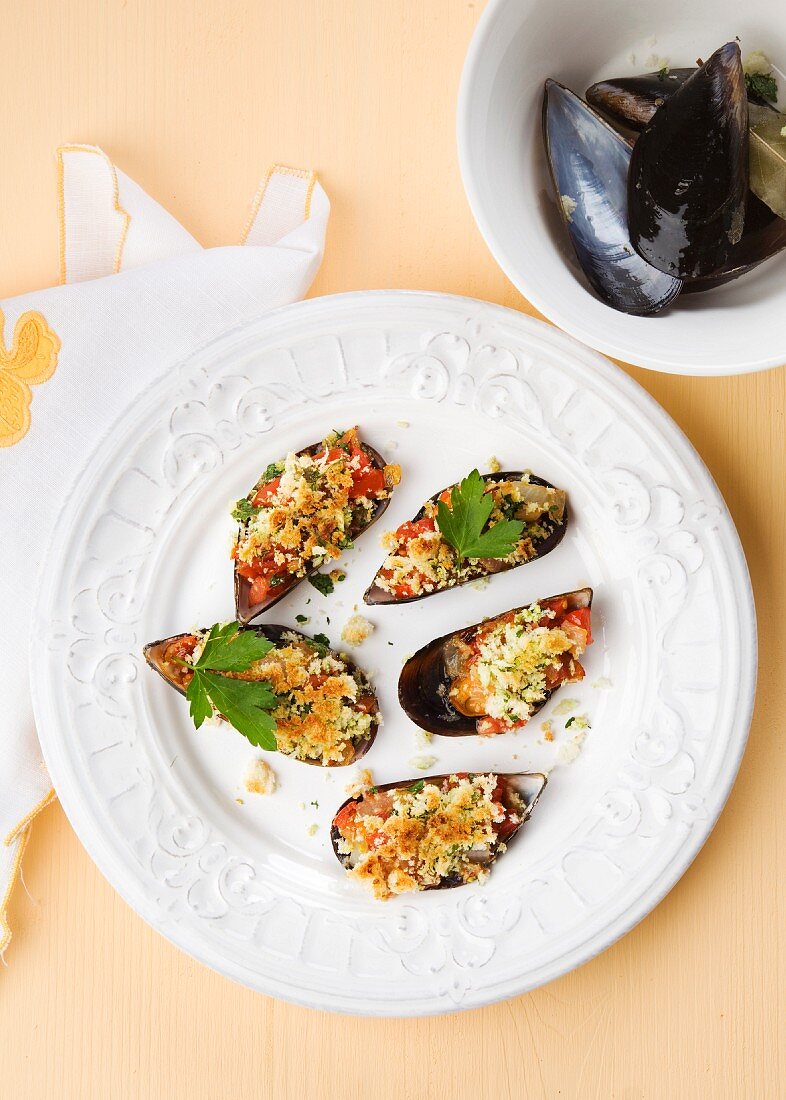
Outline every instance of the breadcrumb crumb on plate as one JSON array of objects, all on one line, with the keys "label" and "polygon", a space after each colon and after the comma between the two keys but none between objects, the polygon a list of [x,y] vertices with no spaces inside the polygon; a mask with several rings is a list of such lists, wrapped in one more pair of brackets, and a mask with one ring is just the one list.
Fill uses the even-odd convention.
[{"label": "breadcrumb crumb on plate", "polygon": [[422,753],[411,758],[408,762],[409,766],[417,770],[425,771],[432,767],[437,762],[437,757],[433,755]]},{"label": "breadcrumb crumb on plate", "polygon": [[244,778],[245,789],[250,793],[262,795],[269,795],[275,792],[277,785],[276,775],[268,763],[261,758],[253,758],[248,764]]},{"label": "breadcrumb crumb on plate", "polygon": [[371,769],[365,767],[352,782],[346,786],[345,791],[351,797],[355,797],[365,792],[375,785]]},{"label": "breadcrumb crumb on plate", "polygon": [[342,630],[341,635],[342,641],[351,646],[356,647],[362,644],[371,634],[375,629],[374,625],[364,616],[360,614],[353,614],[347,621]]}]

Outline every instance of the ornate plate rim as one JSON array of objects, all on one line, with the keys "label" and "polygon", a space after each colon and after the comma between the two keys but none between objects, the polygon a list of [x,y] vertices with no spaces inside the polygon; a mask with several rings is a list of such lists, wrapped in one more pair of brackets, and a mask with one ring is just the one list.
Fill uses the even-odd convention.
[{"label": "ornate plate rim", "polygon": [[[62,531],[93,465],[110,448],[134,408],[140,419],[156,389],[166,387],[178,370],[213,347],[231,344],[246,328],[271,325],[300,313],[328,311],[370,303],[387,307],[461,308],[481,310],[502,322],[545,339],[585,363],[642,408],[649,419],[690,468],[710,500],[718,508],[726,526],[725,555],[737,583],[737,607],[741,622],[741,641],[739,706],[729,738],[730,754],[713,792],[706,819],[690,831],[677,854],[654,882],[610,923],[558,959],[529,972],[523,979],[510,978],[503,989],[472,1004],[449,1003],[444,997],[363,1005],[341,993],[327,1000],[318,992],[312,996],[250,973],[202,941],[195,946],[189,932],[162,918],[147,899],[135,894],[91,818],[88,804],[70,772],[50,706],[51,700],[47,681],[32,663],[30,673],[34,715],[44,756],[62,806],[84,848],[109,883],[148,924],[182,950],[223,975],[260,992],[309,1007],[352,1015],[401,1016],[437,1015],[492,1004],[526,992],[563,975],[595,957],[637,925],[669,893],[690,866],[709,837],[725,805],[736,778],[747,741],[755,701],[757,666],[757,634],[754,598],[744,552],[730,512],[701,456],[673,419],[642,386],[604,356],[550,325],[500,305],[472,298],[436,292],[375,290],[335,294],[292,304],[227,329],[222,335],[200,346],[178,364],[168,366],[117,419],[93,449],[65,497],[55,529]],[[46,611],[53,597],[52,584],[60,544],[53,541],[44,557],[32,619],[33,629],[50,621]]]}]

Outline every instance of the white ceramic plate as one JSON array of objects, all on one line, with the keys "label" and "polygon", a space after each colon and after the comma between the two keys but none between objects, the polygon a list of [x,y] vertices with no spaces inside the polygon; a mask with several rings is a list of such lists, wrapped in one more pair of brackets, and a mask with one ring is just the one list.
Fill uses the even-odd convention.
[{"label": "white ceramic plate", "polygon": [[[667,59],[672,66],[689,65],[739,34],[743,55],[760,48],[786,69],[786,25],[780,0],[753,0],[741,6],[736,0],[661,0],[657,5],[611,0],[489,0],[473,39],[464,68],[458,111],[458,144],[462,176],[472,210],[490,250],[513,283],[544,314],[564,330],[599,351],[653,370],[682,374],[735,374],[777,366],[786,360],[786,251],[738,280],[714,291],[681,296],[671,308],[654,317],[629,317],[603,304],[587,287],[557,212],[542,146],[541,109],[544,78],[555,77],[581,95],[596,80],[654,70]],[[786,102],[786,80],[780,79],[781,109]]]},{"label": "white ceramic plate", "polygon": [[[743,554],[725,504],[695,451],[661,409],[618,369],[548,326],[496,306],[437,295],[379,292],[318,299],[276,312],[205,348],[146,394],[93,456],[63,511],[35,613],[34,697],[38,729],[57,791],[79,836],[108,879],[151,925],[200,960],[260,991],[321,1008],[382,1015],[413,1015],[481,1005],[549,981],[597,953],[641,919],[676,882],[704,842],[726,798],[745,744],[754,693],[756,640],[753,603]],[[564,542],[545,559],[494,578],[485,590],[458,589],[409,606],[368,609],[377,630],[356,655],[374,674],[386,722],[364,762],[380,782],[413,775],[414,729],[396,705],[396,685],[403,658],[432,636],[539,597],[591,584],[596,642],[587,654],[587,680],[561,693],[578,699],[592,726],[578,760],[559,765],[565,718],[555,718],[556,741],[544,743],[537,719],[524,733],[491,739],[434,739],[435,773],[455,769],[551,770],[550,783],[533,817],[485,885],[375,902],[346,877],[331,850],[327,826],[357,769],[323,770],[271,755],[281,788],[272,798],[248,795],[241,787],[242,770],[255,751],[232,729],[213,725],[194,732],[182,699],[145,666],[139,651],[145,641],[232,616],[229,502],[244,494],[269,460],[321,438],[328,428],[357,423],[380,452],[403,464],[403,479],[385,517],[346,557],[347,580],[327,599],[306,583],[269,613],[270,621],[291,623],[300,612],[335,641],[381,559],[380,533],[413,515],[427,495],[495,455],[509,468],[529,467],[569,491],[573,519]]]}]

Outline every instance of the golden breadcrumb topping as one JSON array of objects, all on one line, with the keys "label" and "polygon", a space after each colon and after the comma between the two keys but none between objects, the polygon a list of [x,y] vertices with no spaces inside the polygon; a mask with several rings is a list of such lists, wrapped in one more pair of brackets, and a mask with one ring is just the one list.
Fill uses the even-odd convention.
[{"label": "golden breadcrumb topping", "polygon": [[571,622],[543,626],[555,613],[535,604],[487,623],[478,630],[469,659],[464,659],[462,673],[454,678],[449,692],[451,700],[462,713],[490,716],[514,725],[526,722],[558,682],[569,682],[583,678],[584,672],[578,660],[587,643],[587,632]]},{"label": "golden breadcrumb topping", "polygon": [[513,826],[521,821],[520,812],[508,811],[494,797],[498,779],[493,773],[461,777],[451,776],[446,782],[421,781],[386,792],[372,792],[336,816],[341,838],[338,843],[339,854],[350,856],[350,875],[371,886],[376,898],[387,898],[406,891],[421,890],[455,879],[457,884],[483,881],[489,875],[486,865],[504,846],[498,841],[496,828],[507,818]]},{"label": "golden breadcrumb topping", "polygon": [[[315,455],[290,452],[282,462],[272,464],[248,496],[248,519],[240,526],[233,553],[237,561],[249,565],[264,559],[268,573],[301,577],[310,570],[340,556],[353,537],[368,524],[379,501],[389,496],[392,489],[400,481],[401,471],[398,465],[386,465],[382,471],[384,485],[359,496],[356,481],[367,470],[377,470],[361,450],[357,429],[327,437],[321,451]],[[265,485],[273,487],[265,493]]]}]

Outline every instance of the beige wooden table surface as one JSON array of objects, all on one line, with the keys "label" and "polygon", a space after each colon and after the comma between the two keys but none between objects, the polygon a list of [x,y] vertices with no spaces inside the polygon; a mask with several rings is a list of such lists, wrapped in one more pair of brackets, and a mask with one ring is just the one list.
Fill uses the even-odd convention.
[{"label": "beige wooden table surface", "polygon": [[[727,809],[696,863],[658,909],[617,945],[578,971],[515,1001],[450,1017],[405,1021],[342,1018],[282,1004],[244,990],[193,962],[146,926],[107,885],[82,849],[59,807],[48,808],[36,824],[23,868],[30,897],[17,890],[10,913],[15,935],[0,973],[0,1099],[243,1097],[354,1098],[419,1097],[773,1097],[786,1095],[786,955],[782,934],[786,913],[785,557],[784,369],[737,379],[684,379],[630,371],[671,413],[702,454],[730,505],[747,553],[757,598],[761,655],[759,691],[749,747]],[[386,286],[466,293],[531,312],[494,264],[471,218],[459,178],[454,137],[455,100],[463,57],[483,4],[450,0],[1,0],[0,127],[6,146],[0,169],[0,297],[53,283],[57,276],[54,147],[61,141],[95,142],[208,246],[237,240],[255,184],[270,160],[317,168],[334,204],[327,252],[314,294]]]}]

